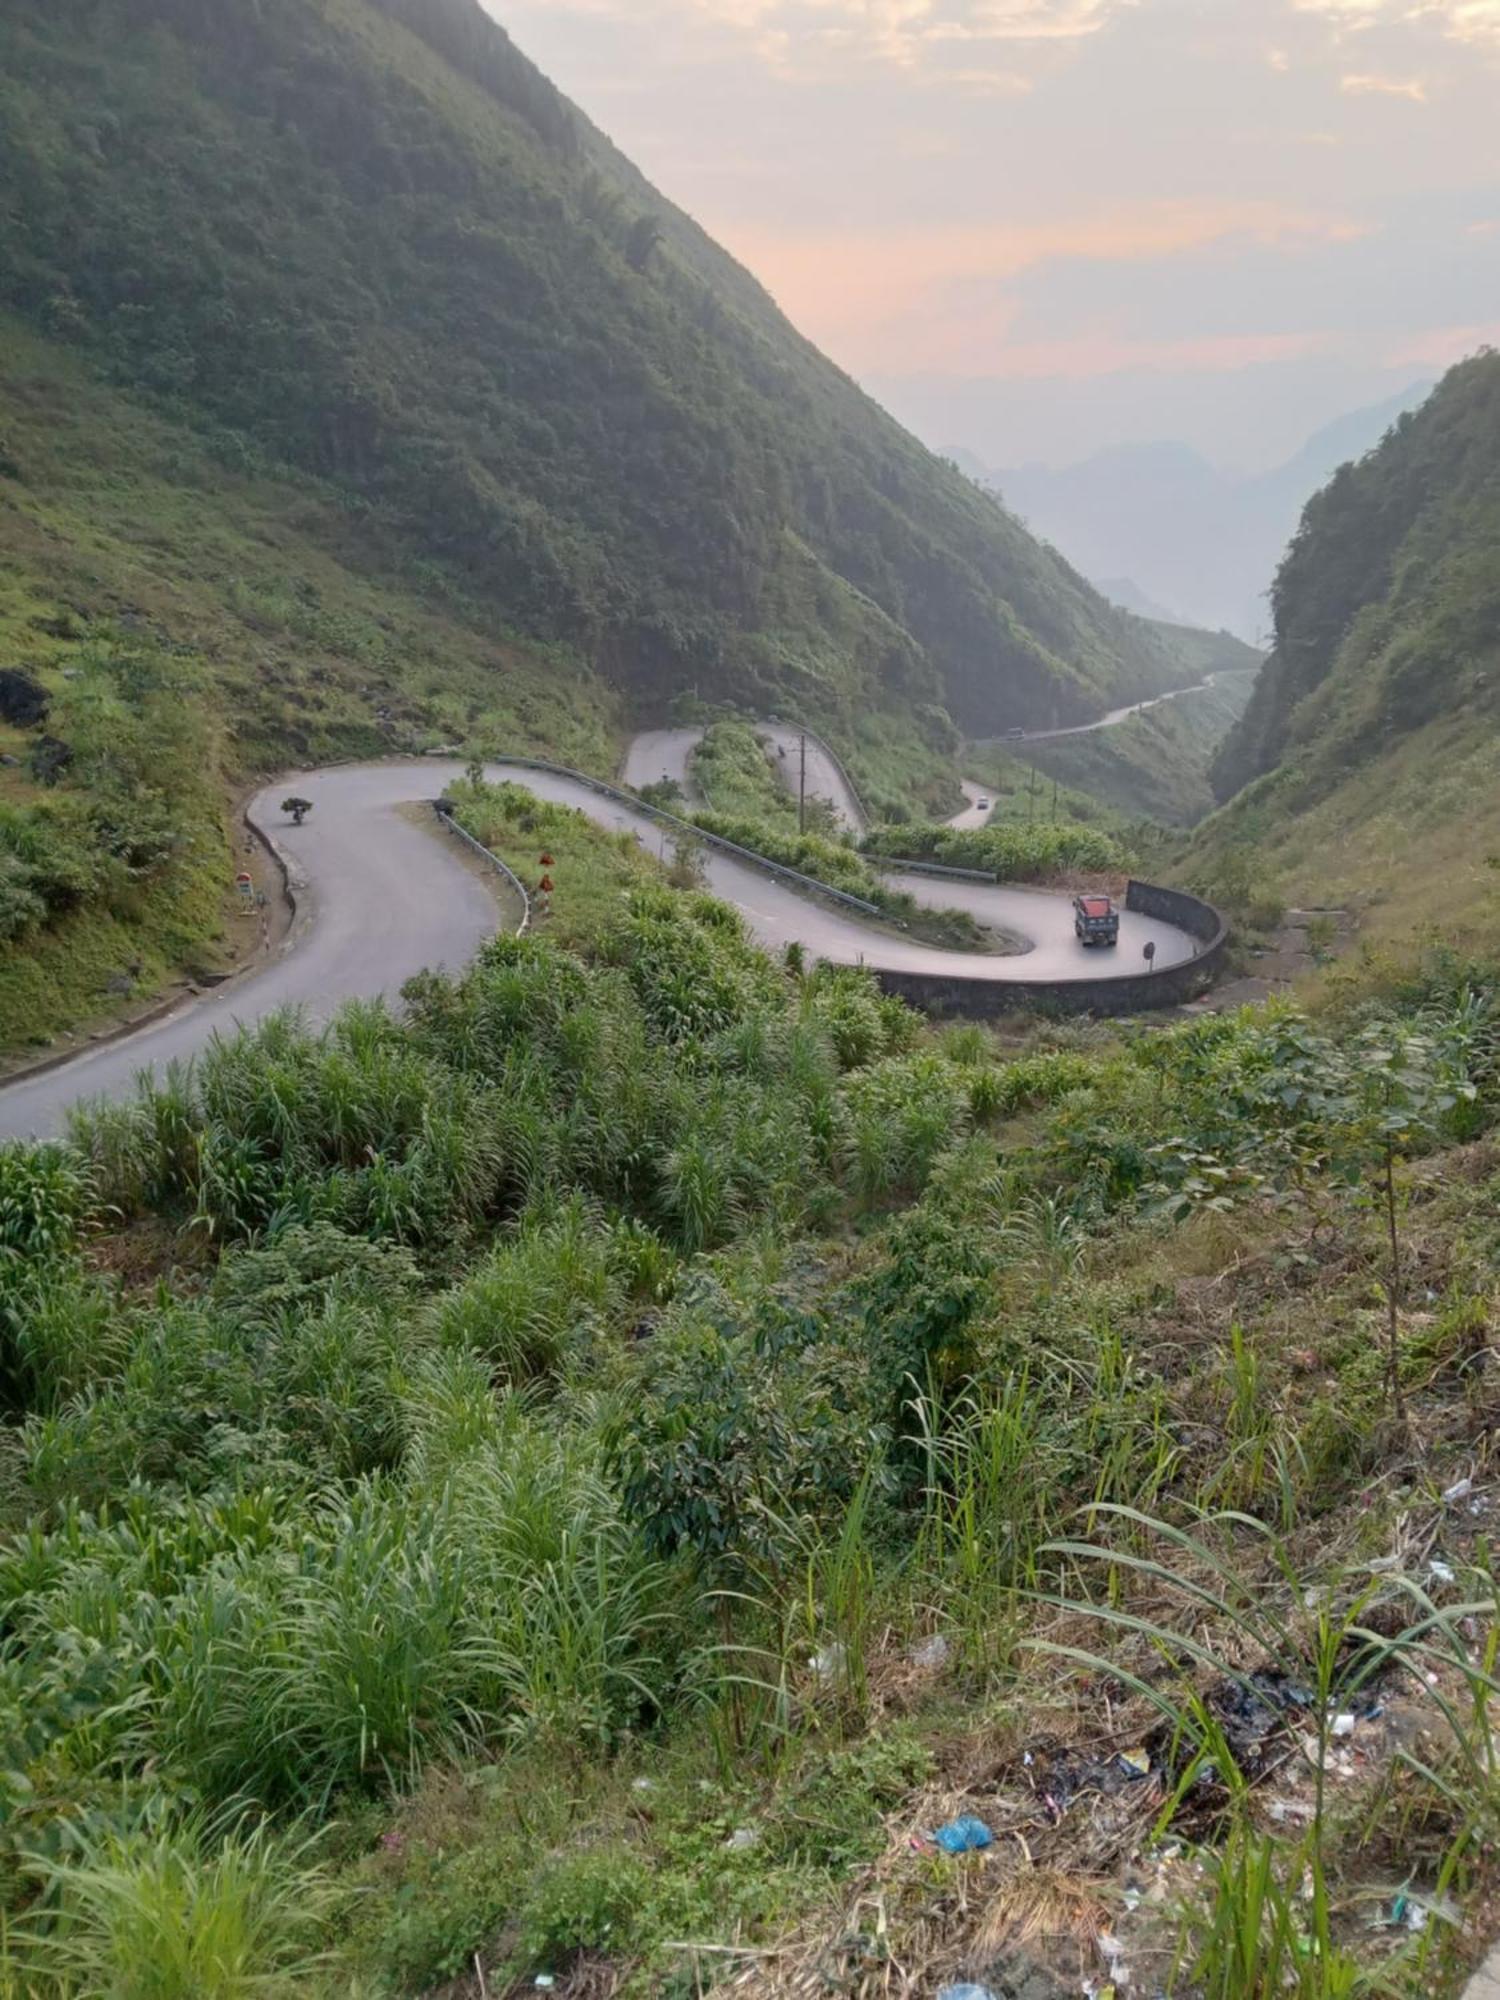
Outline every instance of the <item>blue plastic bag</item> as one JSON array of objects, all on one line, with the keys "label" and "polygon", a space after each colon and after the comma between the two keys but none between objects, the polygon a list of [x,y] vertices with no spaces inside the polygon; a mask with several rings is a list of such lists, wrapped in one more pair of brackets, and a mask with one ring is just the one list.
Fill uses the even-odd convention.
[{"label": "blue plastic bag", "polygon": [[993,1842],[992,1832],[983,1821],[972,1815],[964,1815],[943,1826],[932,1836],[936,1843],[945,1852],[952,1855],[985,1848]]}]

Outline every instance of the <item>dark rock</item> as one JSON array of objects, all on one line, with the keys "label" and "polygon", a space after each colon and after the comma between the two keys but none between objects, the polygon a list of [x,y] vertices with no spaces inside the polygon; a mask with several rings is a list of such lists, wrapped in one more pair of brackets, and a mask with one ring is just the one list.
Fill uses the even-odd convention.
[{"label": "dark rock", "polygon": [[33,728],[45,720],[50,704],[50,696],[45,686],[26,668],[0,668],[0,719],[17,728]]}]

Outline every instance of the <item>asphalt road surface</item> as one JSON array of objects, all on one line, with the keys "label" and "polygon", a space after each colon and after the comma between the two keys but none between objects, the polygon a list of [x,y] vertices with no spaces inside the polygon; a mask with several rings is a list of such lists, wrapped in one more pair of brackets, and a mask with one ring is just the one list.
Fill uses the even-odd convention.
[{"label": "asphalt road surface", "polygon": [[1025,732],[1014,741],[1038,742],[1090,733],[1119,725],[1131,717],[1187,695],[1203,691],[1214,686],[1214,676],[1210,673],[1202,682],[1110,711],[1093,722],[1056,729]]},{"label": "asphalt road surface", "polygon": [[965,807],[947,820],[946,825],[957,830],[969,830],[981,828],[988,824],[993,810],[993,793],[970,780],[959,779],[966,802]]},{"label": "asphalt road surface", "polygon": [[[460,970],[497,925],[492,890],[460,858],[450,837],[401,816],[398,806],[438,797],[466,768],[459,760],[417,759],[284,775],[252,801],[250,816],[274,837],[300,876],[298,920],[282,953],[266,967],[122,1040],[92,1047],[63,1065],[0,1089],[0,1137],[54,1134],[70,1104],[83,1097],[127,1094],[137,1071],[187,1059],[217,1035],[280,1008],[299,1005],[311,1022],[325,1020],[348,998],[397,995],[405,980],[426,966]],[[1123,976],[1141,969],[1144,944],[1155,941],[1159,968],[1192,958],[1197,947],[1187,933],[1140,916],[1123,914],[1117,952],[1085,949],[1074,937],[1069,897],[1032,890],[949,882],[894,870],[888,878],[926,904],[967,909],[983,922],[1029,941],[1029,950],[1014,956],[971,954],[928,946],[812,900],[746,862],[707,849],[703,861],[712,892],[740,908],[760,942],[774,952],[797,940],[813,955],[838,962],[1005,980],[1099,976],[1116,965]],[[642,814],[566,777],[496,763],[488,769],[546,798],[580,808],[606,827],[631,831],[655,851],[662,845],[662,831]],[[313,812],[300,829],[282,821],[278,802],[292,791],[313,801]]]}]

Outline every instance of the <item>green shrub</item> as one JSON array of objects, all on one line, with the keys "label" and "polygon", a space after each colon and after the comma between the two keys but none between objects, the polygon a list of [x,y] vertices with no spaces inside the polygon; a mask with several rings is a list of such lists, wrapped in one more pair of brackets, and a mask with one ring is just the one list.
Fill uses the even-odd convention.
[{"label": "green shrub", "polygon": [[649,1879],[640,1861],[625,1847],[615,1844],[563,1857],[551,1864],[539,1877],[520,1916],[522,1947],[531,1959],[553,1967],[580,1951],[620,1951],[628,1944],[632,1920],[645,1895]]}]

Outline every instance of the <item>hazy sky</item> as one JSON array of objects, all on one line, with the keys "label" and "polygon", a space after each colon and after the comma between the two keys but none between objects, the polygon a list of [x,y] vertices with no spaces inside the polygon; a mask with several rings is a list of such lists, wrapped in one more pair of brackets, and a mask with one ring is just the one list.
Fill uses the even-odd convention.
[{"label": "hazy sky", "polygon": [[1328,418],[1391,393],[1500,334],[1500,0],[486,0],[524,49],[675,199],[757,272],[798,325],[935,446],[967,446],[992,464],[1071,457],[1122,440],[1179,436],[1227,463],[1269,464]]}]

